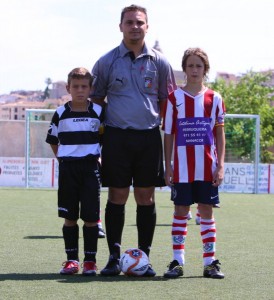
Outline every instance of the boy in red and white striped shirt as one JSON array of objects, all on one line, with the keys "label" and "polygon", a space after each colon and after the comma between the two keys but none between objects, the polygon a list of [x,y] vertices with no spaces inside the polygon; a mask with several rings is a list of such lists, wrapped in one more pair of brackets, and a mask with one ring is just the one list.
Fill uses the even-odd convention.
[{"label": "boy in red and white striped shirt", "polygon": [[200,224],[203,249],[204,277],[224,279],[224,275],[220,270],[219,261],[215,259],[216,235],[216,227],[213,212],[213,206],[219,203],[218,187],[222,182],[224,175],[225,138],[224,129],[225,106],[221,96],[216,92],[206,87],[203,83],[209,70],[209,61],[206,53],[201,48],[190,48],[185,51],[182,61],[182,68],[186,75],[187,82],[184,87],[176,89],[168,98],[163,122],[165,155],[166,173],[165,177],[166,183],[172,190],[171,197],[175,207],[172,226],[173,260],[164,274],[165,278],[176,278],[183,275],[183,266],[185,262],[185,240],[187,233],[187,216],[191,205],[197,202],[201,218]]}]

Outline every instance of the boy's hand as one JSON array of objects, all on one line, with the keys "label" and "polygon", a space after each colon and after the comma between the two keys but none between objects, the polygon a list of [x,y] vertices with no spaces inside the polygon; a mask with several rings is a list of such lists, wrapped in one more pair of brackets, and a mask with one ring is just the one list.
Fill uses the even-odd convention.
[{"label": "boy's hand", "polygon": [[167,186],[171,187],[173,184],[173,170],[171,166],[169,167],[167,167],[165,173],[165,182]]},{"label": "boy's hand", "polygon": [[220,186],[222,182],[224,177],[224,171],[223,167],[219,166],[218,166],[213,175],[213,180],[212,185],[215,187]]}]

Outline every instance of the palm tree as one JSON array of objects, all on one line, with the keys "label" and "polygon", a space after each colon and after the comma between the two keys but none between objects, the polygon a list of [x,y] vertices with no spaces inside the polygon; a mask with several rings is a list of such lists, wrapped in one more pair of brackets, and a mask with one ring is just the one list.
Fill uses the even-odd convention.
[{"label": "palm tree", "polygon": [[49,85],[53,84],[52,83],[52,82],[51,78],[46,78],[45,82],[47,86],[46,86],[43,97],[44,100],[48,98],[49,98],[49,91],[50,93]]}]

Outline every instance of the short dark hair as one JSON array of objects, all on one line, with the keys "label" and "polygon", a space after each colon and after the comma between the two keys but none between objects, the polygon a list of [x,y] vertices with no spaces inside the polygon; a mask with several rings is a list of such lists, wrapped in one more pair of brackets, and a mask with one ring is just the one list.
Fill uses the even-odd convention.
[{"label": "short dark hair", "polygon": [[203,62],[204,64],[205,72],[204,76],[205,75],[209,72],[210,66],[208,57],[206,53],[200,48],[187,48],[189,49],[185,50],[182,60],[182,68],[184,72],[186,69],[186,63],[189,56],[194,55],[198,56]]},{"label": "short dark hair", "polygon": [[147,11],[144,7],[133,4],[129,6],[124,8],[123,9],[121,13],[120,23],[122,23],[124,16],[126,12],[137,11],[143,12],[145,14],[146,18],[146,22],[148,23]]},{"label": "short dark hair", "polygon": [[70,84],[72,79],[88,79],[90,87],[92,86],[92,83],[94,78],[88,70],[82,67],[77,67],[79,68],[74,68],[68,75],[68,77],[67,82],[69,86]]}]

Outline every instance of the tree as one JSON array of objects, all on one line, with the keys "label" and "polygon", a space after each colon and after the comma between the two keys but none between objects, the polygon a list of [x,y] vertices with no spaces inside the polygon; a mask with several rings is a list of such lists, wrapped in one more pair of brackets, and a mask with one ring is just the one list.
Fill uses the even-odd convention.
[{"label": "tree", "polygon": [[[236,82],[230,82],[228,83],[223,80],[218,79],[214,82],[210,84],[210,87],[220,93],[224,99],[227,113],[230,114],[251,114],[260,115],[260,129],[261,133],[260,140],[260,158],[261,162],[268,163],[274,162],[274,153],[270,151],[270,147],[274,147],[274,106],[272,105],[274,98],[274,87],[269,84],[271,77],[271,73],[258,73],[251,71],[244,75]],[[251,121],[245,120],[245,122],[239,119],[232,121],[234,122],[229,122],[226,126],[228,132],[232,132],[234,135],[228,138],[226,143],[231,143],[232,149],[234,149],[236,155],[242,159],[242,161],[250,155],[250,150],[246,147],[253,142],[254,134],[252,134],[252,130],[248,130],[252,126]],[[244,137],[246,146],[238,146],[243,138]]]},{"label": "tree", "polygon": [[50,92],[49,85],[53,84],[52,83],[52,82],[51,78],[46,78],[45,83],[46,83],[46,87],[44,91],[43,99],[45,100],[45,99],[49,98]]}]

